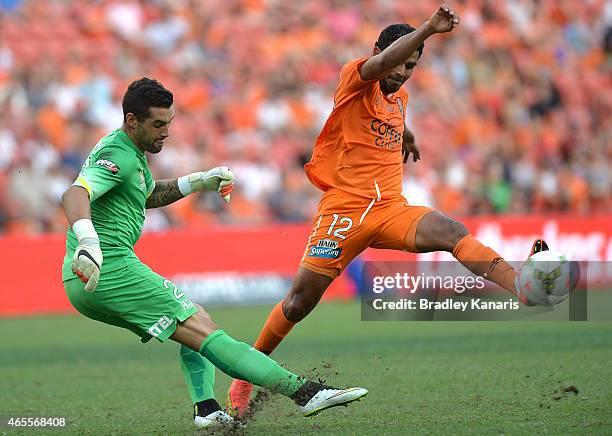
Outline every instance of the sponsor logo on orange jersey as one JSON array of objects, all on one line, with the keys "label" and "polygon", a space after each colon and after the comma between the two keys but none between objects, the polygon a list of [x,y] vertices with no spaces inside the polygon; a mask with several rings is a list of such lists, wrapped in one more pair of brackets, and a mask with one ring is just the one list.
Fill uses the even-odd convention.
[{"label": "sponsor logo on orange jersey", "polygon": [[397,128],[401,126],[393,126],[378,119],[372,119],[370,126],[371,130],[376,136],[374,143],[378,147],[386,149],[394,149],[402,146],[402,132]]}]

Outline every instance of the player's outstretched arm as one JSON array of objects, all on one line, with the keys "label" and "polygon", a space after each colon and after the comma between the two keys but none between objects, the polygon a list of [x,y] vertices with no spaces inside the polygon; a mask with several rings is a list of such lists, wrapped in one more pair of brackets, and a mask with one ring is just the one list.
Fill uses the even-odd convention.
[{"label": "player's outstretched arm", "polygon": [[172,180],[160,180],[155,182],[155,187],[146,202],[146,208],[153,208],[162,207],[172,203],[188,195],[202,190],[213,191],[217,191],[224,200],[229,203],[230,199],[230,194],[233,189],[234,175],[228,167],[217,167],[207,171],[194,173]]},{"label": "player's outstretched arm", "polygon": [[72,271],[77,276],[86,284],[84,290],[90,292],[95,290],[99,279],[103,258],[98,236],[91,221],[89,197],[89,193],[85,188],[73,185],[62,195],[62,205],[69,223],[78,241],[78,245],[75,251],[72,262]]},{"label": "player's outstretched arm", "polygon": [[371,57],[361,66],[360,73],[363,80],[368,80],[379,79],[383,77],[390,71],[407,60],[418,47],[428,38],[436,33],[443,33],[451,31],[459,25],[460,17],[452,9],[443,3],[434,14],[424,23],[414,31],[397,39],[396,41],[383,51]]}]

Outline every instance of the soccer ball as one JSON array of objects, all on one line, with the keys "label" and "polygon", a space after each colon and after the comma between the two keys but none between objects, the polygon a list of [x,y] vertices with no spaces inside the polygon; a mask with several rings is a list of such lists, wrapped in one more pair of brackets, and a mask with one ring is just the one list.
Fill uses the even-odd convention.
[{"label": "soccer ball", "polygon": [[577,262],[570,261],[561,253],[550,250],[546,250],[534,254],[528,258],[521,268],[518,274],[518,278],[519,292],[524,294],[529,303],[543,305],[555,305],[566,299],[570,292],[575,288],[579,278],[579,270]]}]

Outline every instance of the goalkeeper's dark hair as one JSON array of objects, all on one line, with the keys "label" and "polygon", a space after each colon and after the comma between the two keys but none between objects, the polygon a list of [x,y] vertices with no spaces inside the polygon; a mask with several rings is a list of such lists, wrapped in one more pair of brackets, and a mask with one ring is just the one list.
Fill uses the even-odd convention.
[{"label": "goalkeeper's dark hair", "polygon": [[[379,36],[377,42],[374,44],[382,51],[383,51],[394,42],[401,37],[410,33],[416,30],[415,28],[407,24],[392,24],[383,29]],[[421,57],[424,49],[424,44],[421,44],[417,49],[419,53],[419,58]]]},{"label": "goalkeeper's dark hair", "polygon": [[131,83],[123,97],[122,105],[125,122],[127,113],[133,113],[136,117],[138,121],[143,121],[150,117],[150,107],[163,108],[169,108],[173,103],[173,94],[157,81],[144,77]]}]

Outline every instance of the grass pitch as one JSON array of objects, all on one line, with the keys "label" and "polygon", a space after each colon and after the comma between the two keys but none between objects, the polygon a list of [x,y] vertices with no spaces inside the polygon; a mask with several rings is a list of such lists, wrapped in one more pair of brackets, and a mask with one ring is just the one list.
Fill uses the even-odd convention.
[{"label": "grass pitch", "polygon": [[[360,322],[360,306],[353,304],[324,304],[295,329],[272,357],[295,372],[324,378],[333,385],[367,387],[371,392],[365,400],[345,408],[334,408],[314,418],[303,418],[289,400],[274,394],[261,403],[245,434],[295,434],[314,433],[347,434],[612,434],[612,322]],[[2,335],[0,346],[0,414],[5,422],[8,416],[66,416],[70,423],[61,433],[78,434],[199,434],[192,428],[192,409],[178,364],[178,345],[152,342],[143,346],[132,333],[74,315],[0,320]],[[270,308],[211,309],[212,317],[230,334],[239,339],[253,342]],[[217,398],[223,404],[230,378],[217,372]],[[3,425],[0,434],[18,432]],[[22,434],[36,434],[44,431],[29,429]]]}]

